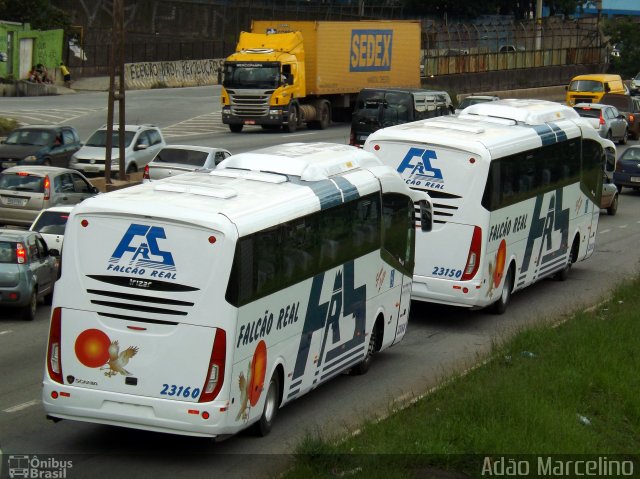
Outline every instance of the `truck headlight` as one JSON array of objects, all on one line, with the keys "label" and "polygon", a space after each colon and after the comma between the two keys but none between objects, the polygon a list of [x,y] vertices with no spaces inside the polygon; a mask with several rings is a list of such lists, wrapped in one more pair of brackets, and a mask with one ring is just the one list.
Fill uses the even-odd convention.
[{"label": "truck headlight", "polygon": [[28,162],[35,162],[37,158],[33,155],[30,155],[24,158],[23,157],[23,161]]}]

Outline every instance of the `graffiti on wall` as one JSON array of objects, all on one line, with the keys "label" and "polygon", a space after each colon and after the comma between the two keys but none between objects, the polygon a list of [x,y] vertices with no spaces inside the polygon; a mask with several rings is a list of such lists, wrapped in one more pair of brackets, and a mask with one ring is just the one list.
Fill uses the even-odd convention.
[{"label": "graffiti on wall", "polygon": [[[103,12],[110,16],[110,19],[113,15],[113,0],[78,0],[83,10],[87,20],[86,27],[90,27],[95,25],[99,14]],[[136,2],[123,2],[124,25],[125,27],[133,22],[137,8]]]},{"label": "graffiti on wall", "polygon": [[218,78],[222,71],[223,59],[205,59],[203,60],[186,60],[167,62],[150,62],[125,64],[125,84],[128,89],[143,88],[148,88],[156,86],[165,86],[174,87],[208,85],[218,83]]}]

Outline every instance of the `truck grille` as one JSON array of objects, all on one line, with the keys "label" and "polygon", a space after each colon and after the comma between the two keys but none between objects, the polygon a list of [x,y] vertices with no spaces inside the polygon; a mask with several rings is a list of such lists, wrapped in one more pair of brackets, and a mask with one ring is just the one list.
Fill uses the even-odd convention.
[{"label": "truck grille", "polygon": [[593,103],[595,98],[594,96],[582,95],[578,96],[574,97],[575,104],[582,103]]},{"label": "truck grille", "polygon": [[252,117],[267,116],[269,109],[269,101],[272,91],[262,93],[240,94],[230,93],[230,101],[231,111],[233,115],[241,117]]}]

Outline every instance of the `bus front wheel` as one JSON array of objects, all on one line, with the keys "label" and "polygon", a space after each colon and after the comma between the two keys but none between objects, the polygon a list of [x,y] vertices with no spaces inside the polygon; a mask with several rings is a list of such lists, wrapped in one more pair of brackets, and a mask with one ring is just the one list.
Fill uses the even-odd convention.
[{"label": "bus front wheel", "polygon": [[277,370],[273,375],[269,383],[265,400],[265,403],[262,415],[259,421],[255,424],[255,428],[254,430],[257,435],[261,437],[268,435],[271,430],[278,410],[280,393],[280,382]]}]

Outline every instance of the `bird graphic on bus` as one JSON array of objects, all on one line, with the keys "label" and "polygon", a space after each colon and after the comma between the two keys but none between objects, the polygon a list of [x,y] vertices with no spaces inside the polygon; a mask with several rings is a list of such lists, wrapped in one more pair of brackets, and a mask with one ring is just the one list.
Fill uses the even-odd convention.
[{"label": "bird graphic on bus", "polygon": [[246,377],[241,371],[238,378],[238,383],[240,391],[240,409],[237,415],[236,420],[248,421],[250,408],[256,406],[260,398],[263,389],[266,372],[267,350],[265,341],[261,340],[257,345],[252,359],[248,364]]},{"label": "bird graphic on bus", "polygon": [[128,376],[132,374],[124,368],[131,358],[137,354],[138,350],[138,346],[130,346],[122,352],[119,351],[120,347],[118,341],[112,341],[108,349],[109,359],[106,365],[101,368],[101,370],[108,370],[104,373],[108,378],[118,374]]}]

